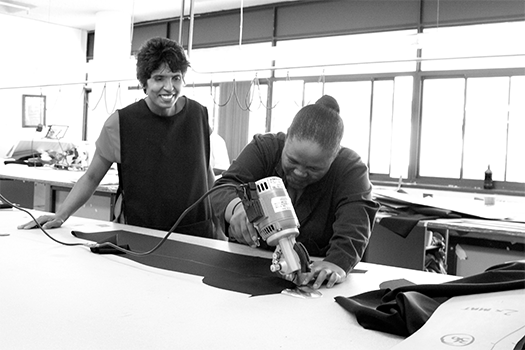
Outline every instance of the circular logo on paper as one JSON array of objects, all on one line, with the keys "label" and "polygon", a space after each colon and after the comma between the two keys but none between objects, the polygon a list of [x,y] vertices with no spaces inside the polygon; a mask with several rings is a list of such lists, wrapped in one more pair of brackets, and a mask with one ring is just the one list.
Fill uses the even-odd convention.
[{"label": "circular logo on paper", "polygon": [[441,342],[446,345],[457,347],[460,347],[467,346],[473,343],[475,339],[472,335],[466,334],[449,334],[451,335],[446,335],[442,337],[441,338]]}]

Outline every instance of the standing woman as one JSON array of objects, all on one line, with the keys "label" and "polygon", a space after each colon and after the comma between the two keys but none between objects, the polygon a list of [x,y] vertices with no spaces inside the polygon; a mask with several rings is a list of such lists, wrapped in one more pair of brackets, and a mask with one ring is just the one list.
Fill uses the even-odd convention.
[{"label": "standing woman", "polygon": [[[59,227],[90,198],[113,163],[117,163],[119,178],[119,191],[122,210],[116,214],[118,222],[161,230],[169,230],[184,210],[199,199],[213,185],[214,177],[210,164],[210,132],[207,109],[198,103],[182,95],[185,75],[190,64],[185,55],[183,48],[176,42],[165,38],[154,38],[147,41],[140,49],[137,56],[137,77],[147,97],[111,114],[105,123],[96,144],[96,150],[91,163],[85,174],[81,177],[55,215],[45,215],[37,219],[44,228]],[[176,232],[212,238],[214,234],[209,200],[205,200],[197,207],[190,211],[177,228]],[[33,221],[18,227],[24,229],[36,227]]]}]

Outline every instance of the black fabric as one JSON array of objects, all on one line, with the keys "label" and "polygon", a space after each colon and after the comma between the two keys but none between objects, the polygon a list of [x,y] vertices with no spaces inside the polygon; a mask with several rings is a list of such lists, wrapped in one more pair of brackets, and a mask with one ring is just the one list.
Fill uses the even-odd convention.
[{"label": "black fabric", "polygon": [[525,261],[517,261],[494,266],[479,274],[440,284],[408,284],[391,290],[386,288],[372,291],[349,297],[339,296],[335,298],[336,302],[355,316],[359,324],[365,328],[408,337],[422,327],[436,309],[444,302],[450,298],[456,296],[495,292],[518,289],[525,289]]},{"label": "black fabric", "polygon": [[438,218],[433,216],[417,215],[400,215],[395,216],[382,218],[379,222],[380,225],[386,227],[386,228],[404,238],[405,238],[409,235],[413,228],[417,225],[420,220],[428,220]]},{"label": "black fabric", "polygon": [[[282,278],[270,271],[271,259],[235,254],[205,247],[172,240],[167,240],[161,247],[152,254],[141,257],[134,256],[129,254],[117,255],[120,257],[129,259],[148,266],[184,273],[203,276],[203,283],[215,287],[256,296],[279,293],[286,288],[296,288],[293,283]],[[160,238],[143,235],[123,230],[88,233],[77,231],[72,232],[76,237],[100,243],[105,242],[111,242],[120,246],[128,245],[133,251],[140,252],[149,251],[159,243]]]},{"label": "black fabric", "polygon": [[[430,220],[440,218],[460,218],[461,216],[454,212],[447,210],[438,208],[415,205],[411,205],[409,208],[398,209],[396,215],[382,218],[378,223],[404,238],[406,238],[419,221],[424,220]],[[381,203],[381,198],[377,200]]]}]

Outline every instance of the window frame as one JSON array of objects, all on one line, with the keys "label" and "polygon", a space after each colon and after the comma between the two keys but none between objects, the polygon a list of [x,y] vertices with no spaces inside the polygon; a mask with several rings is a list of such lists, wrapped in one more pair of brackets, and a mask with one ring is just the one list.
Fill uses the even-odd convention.
[{"label": "window frame", "polygon": [[[407,172],[407,176],[402,179],[402,185],[406,187],[435,189],[440,190],[468,192],[485,192],[482,180],[444,178],[419,175],[419,158],[421,143],[423,80],[428,79],[460,78],[464,79],[473,78],[521,76],[525,76],[525,68],[493,68],[438,70],[432,71],[420,69],[426,58],[419,59],[416,69],[409,71],[375,72],[365,73],[344,73],[340,75],[331,74],[313,75],[292,74],[292,76],[274,73],[281,69],[277,66],[272,71],[272,77],[264,78],[264,84],[268,84],[268,93],[267,106],[271,106],[279,98],[273,95],[274,89],[272,85],[276,82],[290,80],[301,80],[303,84],[303,105],[305,98],[305,84],[312,83],[352,82],[365,81],[373,82],[383,80],[394,80],[399,77],[406,76],[411,76],[413,82],[410,139],[409,162]],[[497,181],[497,186],[489,192],[495,194],[516,195],[525,196],[525,183],[521,182]],[[370,178],[373,184],[383,186],[397,186],[401,179],[392,177],[388,174],[381,174],[371,173]],[[266,114],[266,132],[270,132],[272,109],[270,108]],[[368,149],[372,147],[370,137]],[[369,167],[370,153],[367,158]],[[417,57],[422,57],[420,52]]]},{"label": "window frame", "polygon": [[[421,141],[420,136],[421,132],[422,108],[422,91],[421,87],[425,79],[448,78],[462,78],[466,79],[471,78],[500,77],[521,76],[525,76],[525,70],[522,68],[499,68],[495,69],[482,69],[450,71],[428,71],[416,73],[419,87],[418,98],[413,102],[417,103],[416,108],[418,112],[416,116],[417,126],[413,125],[413,132],[417,133],[413,137],[413,141],[417,142],[417,147],[412,147],[410,163],[415,167],[409,170],[409,178],[403,181],[403,185],[416,188],[434,188],[465,192],[485,192],[489,190],[483,189],[483,180],[463,179],[459,179],[423,176],[419,175],[419,153],[421,145]],[[525,183],[506,181],[497,181],[497,187],[488,191],[491,193],[509,195],[525,195]],[[377,177],[371,174],[371,179],[379,184],[385,185],[391,183],[386,177]]]}]

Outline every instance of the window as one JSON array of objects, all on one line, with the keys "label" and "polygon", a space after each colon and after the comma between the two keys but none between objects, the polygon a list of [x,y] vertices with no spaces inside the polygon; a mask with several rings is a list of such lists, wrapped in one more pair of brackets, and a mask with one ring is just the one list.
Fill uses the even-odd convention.
[{"label": "window", "polygon": [[207,86],[186,86],[183,91],[186,96],[198,102],[207,108],[208,112],[208,118],[210,126],[213,130],[218,130],[218,105],[219,87],[214,85]]},{"label": "window", "polygon": [[425,29],[423,34],[419,34],[422,51],[422,59],[438,59],[422,63],[421,69],[425,71],[462,70],[524,67],[525,46],[523,42],[523,33],[525,33],[525,22],[511,22],[507,23],[500,23],[464,26],[435,28]]},{"label": "window", "polygon": [[283,41],[278,42],[274,51],[277,70],[276,77],[323,76],[355,74],[414,71],[416,67],[415,61],[417,50],[416,45],[410,45],[412,37],[416,34],[415,30],[346,35]]},{"label": "window", "polygon": [[510,98],[509,115],[508,146],[505,179],[505,181],[525,183],[525,162],[524,158],[525,142],[525,92],[525,76],[512,77],[510,83]]},{"label": "window", "polygon": [[478,180],[483,178],[485,171],[489,165],[493,173],[493,179],[497,181],[506,181],[525,182],[525,162],[521,150],[525,149],[523,138],[525,134],[525,104],[522,97],[525,96],[525,77],[521,76],[511,77],[487,77],[444,79],[426,79],[423,83],[423,87],[420,168],[419,175],[424,176]]},{"label": "window", "polygon": [[303,105],[303,91],[304,81],[300,80],[287,80],[283,81],[276,81],[273,85],[273,99],[272,108],[271,127],[269,131],[273,133],[278,132],[286,132],[292,121],[295,115]]},{"label": "window", "polygon": [[422,103],[422,119],[420,156],[419,161],[420,165],[419,174],[423,176],[430,176],[448,178],[460,178],[460,172],[462,160],[462,135],[464,108],[464,97],[465,79],[429,79],[424,81]]},{"label": "window", "polygon": [[400,76],[389,79],[344,82],[310,83],[305,84],[305,104],[312,103],[323,94],[331,95],[338,101],[345,127],[342,145],[356,151],[365,163],[369,164],[371,173],[384,174],[396,178],[400,176],[407,177],[410,151],[413,76]]},{"label": "window", "polygon": [[265,43],[249,44],[208,48],[196,49],[191,52],[190,60],[191,66],[186,76],[186,83],[203,84],[221,82],[226,82],[234,80],[239,81],[250,81],[256,76],[260,78],[268,78],[271,74],[269,70],[265,69],[271,67],[272,58],[268,55],[271,50],[271,43],[267,42]]},{"label": "window", "polygon": [[251,141],[253,135],[266,132],[266,121],[268,109],[272,107],[267,105],[268,85],[266,84],[261,84],[257,81],[256,83],[252,85],[250,97],[249,110],[248,140]]},{"label": "window", "polygon": [[372,81],[366,81],[338,82],[329,82],[324,84],[318,83],[307,83],[305,87],[305,101],[308,103],[314,103],[318,98],[324,94],[332,95],[338,101],[345,127],[343,138],[341,144],[357,152],[365,163],[368,163],[370,124],[370,106],[372,95]]},{"label": "window", "polygon": [[397,77],[393,80],[379,81],[374,82],[372,109],[372,129],[370,141],[370,160],[369,165],[371,173],[382,174],[386,174],[394,178],[407,177],[410,150],[412,83],[412,77]]},{"label": "window", "polygon": [[525,180],[525,162],[523,157],[525,128],[525,47],[522,43],[522,35],[525,30],[525,22],[516,22],[426,29],[421,37],[422,58],[421,71],[422,91],[420,123],[419,158],[412,161],[418,164],[419,170],[416,178],[423,183],[432,179],[443,179],[440,184],[481,188],[485,170],[490,166],[497,188],[522,191]]}]

